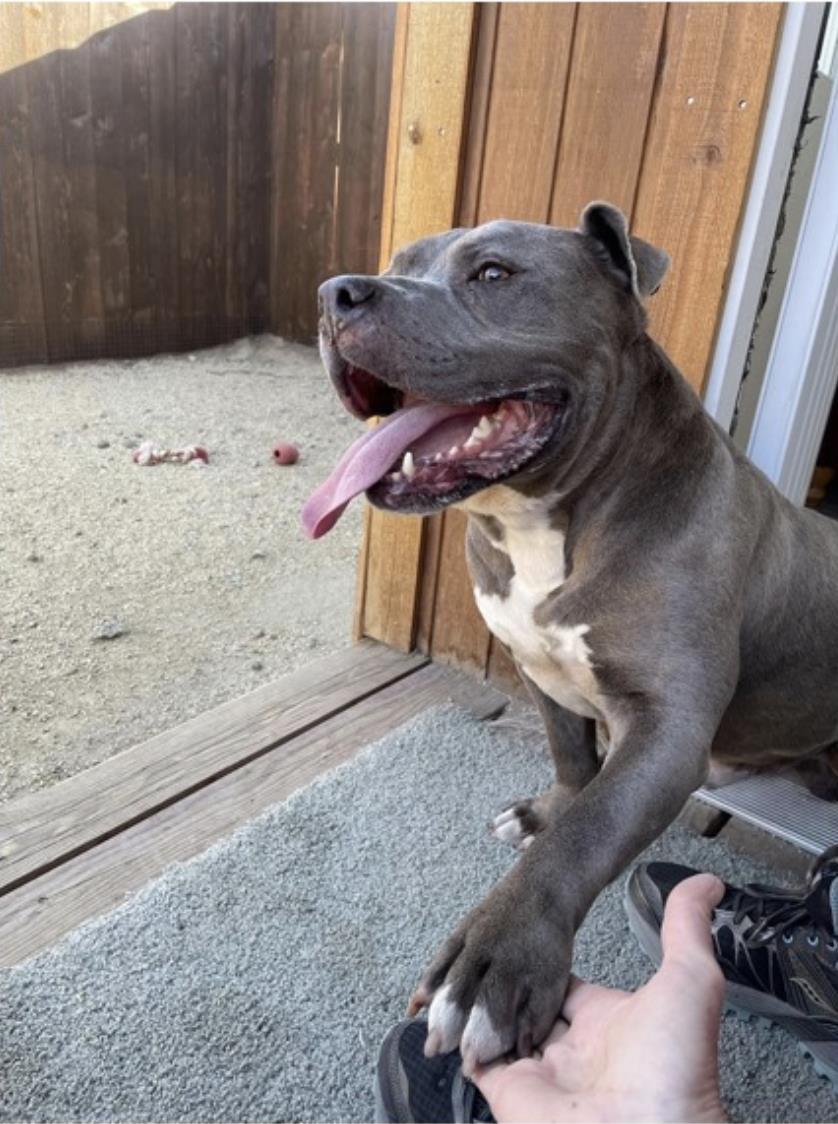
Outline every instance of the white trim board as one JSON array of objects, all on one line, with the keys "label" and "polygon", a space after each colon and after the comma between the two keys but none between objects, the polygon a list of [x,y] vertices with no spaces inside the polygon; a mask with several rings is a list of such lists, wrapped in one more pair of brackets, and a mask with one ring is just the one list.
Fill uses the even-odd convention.
[{"label": "white trim board", "polygon": [[787,3],[765,116],[726,298],[704,395],[705,408],[726,431],[730,429],[778,220],[811,75],[816,59],[819,36],[827,5],[823,3]]},{"label": "white trim board", "polygon": [[828,413],[838,382],[838,81],[832,87],[820,147],[789,276],[748,447],[748,455],[793,503],[802,503],[806,497]]}]

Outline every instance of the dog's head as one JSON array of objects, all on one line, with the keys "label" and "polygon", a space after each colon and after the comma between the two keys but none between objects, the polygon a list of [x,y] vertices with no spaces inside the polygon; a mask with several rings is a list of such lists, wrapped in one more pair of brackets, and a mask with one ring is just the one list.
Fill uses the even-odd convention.
[{"label": "dog's head", "polygon": [[608,203],[589,204],[576,231],[505,220],[425,238],[399,251],[382,276],[337,276],[320,287],[320,348],[323,361],[344,406],[362,420],[379,414],[387,420],[358,439],[304,508],[305,530],[315,538],[329,530],[352,497],[364,491],[375,506],[397,512],[430,513],[502,481],[514,486],[543,474],[560,458],[574,436],[586,431],[618,373],[621,353],[644,332],[646,319],[641,300],[658,288],[668,265],[668,255],[629,234],[623,214]]}]

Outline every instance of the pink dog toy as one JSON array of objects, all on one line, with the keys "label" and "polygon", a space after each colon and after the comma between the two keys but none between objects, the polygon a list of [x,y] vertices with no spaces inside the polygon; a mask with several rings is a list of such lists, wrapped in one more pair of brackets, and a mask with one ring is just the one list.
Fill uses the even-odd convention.
[{"label": "pink dog toy", "polygon": [[165,462],[185,464],[193,461],[198,467],[209,463],[208,451],[203,447],[198,445],[189,445],[179,449],[164,449],[156,446],[150,441],[144,441],[132,454],[134,462],[138,465],[143,466],[154,465]]},{"label": "pink dog toy", "polygon": [[279,465],[290,465],[296,463],[300,454],[295,444],[284,442],[279,442],[273,446],[272,455],[275,463]]}]

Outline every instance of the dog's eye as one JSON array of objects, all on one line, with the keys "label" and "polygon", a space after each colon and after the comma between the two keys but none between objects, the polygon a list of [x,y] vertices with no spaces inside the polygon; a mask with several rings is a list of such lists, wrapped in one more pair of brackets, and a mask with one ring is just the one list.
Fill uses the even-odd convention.
[{"label": "dog's eye", "polygon": [[483,281],[492,282],[506,279],[511,276],[511,272],[497,263],[492,262],[482,265],[475,275],[475,280],[483,282]]}]

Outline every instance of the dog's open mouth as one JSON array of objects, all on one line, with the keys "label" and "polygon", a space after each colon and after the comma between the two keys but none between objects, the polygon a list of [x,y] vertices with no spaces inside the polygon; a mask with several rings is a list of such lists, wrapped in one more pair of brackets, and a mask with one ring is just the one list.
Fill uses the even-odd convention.
[{"label": "dog's open mouth", "polygon": [[360,418],[386,413],[386,419],[352,444],[327,480],[313,493],[302,510],[303,527],[310,538],[318,538],[330,530],[352,498],[365,491],[376,506],[403,512],[429,512],[465,497],[520,470],[544,446],[553,431],[559,407],[554,404],[507,398],[462,404],[431,402],[403,392],[366,372],[348,365],[334,381],[343,405]]}]

